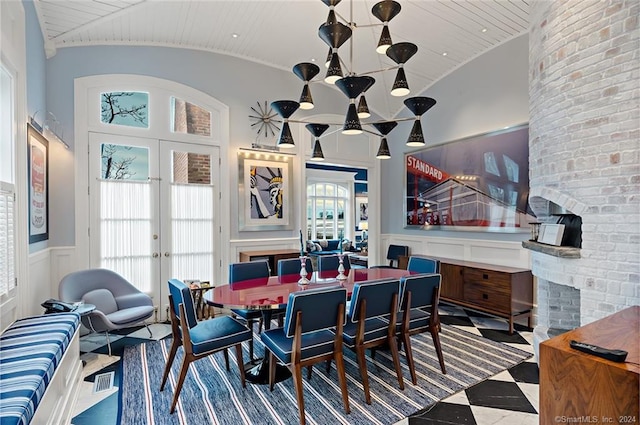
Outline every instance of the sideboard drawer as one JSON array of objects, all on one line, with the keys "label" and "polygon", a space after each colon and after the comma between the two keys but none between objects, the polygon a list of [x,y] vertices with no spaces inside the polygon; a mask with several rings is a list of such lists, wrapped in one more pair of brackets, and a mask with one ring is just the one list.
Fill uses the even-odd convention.
[{"label": "sideboard drawer", "polygon": [[504,313],[510,313],[511,300],[509,292],[497,291],[494,287],[486,284],[468,283],[464,287],[464,300],[475,305]]},{"label": "sideboard drawer", "polygon": [[487,270],[465,267],[463,272],[465,285],[470,284],[490,284],[493,291],[499,291],[510,292],[511,284],[511,278],[508,274]]}]

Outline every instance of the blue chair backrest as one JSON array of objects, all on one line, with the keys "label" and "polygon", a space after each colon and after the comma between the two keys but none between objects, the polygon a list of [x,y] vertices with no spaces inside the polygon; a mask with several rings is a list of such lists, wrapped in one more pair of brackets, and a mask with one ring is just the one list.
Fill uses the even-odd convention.
[{"label": "blue chair backrest", "polygon": [[259,261],[233,263],[229,265],[229,280],[230,284],[241,281],[252,279],[262,278],[270,276],[270,270],[268,262],[264,259]]},{"label": "blue chair backrest", "polygon": [[[329,271],[333,270],[337,271],[339,266],[339,255],[324,255],[318,257],[318,271]],[[345,270],[350,270],[350,263],[348,255],[343,255],[343,265]]]},{"label": "blue chair backrest", "polygon": [[440,261],[436,259],[421,257],[417,257],[411,256],[408,261],[407,270],[412,272],[423,273],[440,273]]},{"label": "blue chair backrest", "polygon": [[399,245],[395,245],[391,244],[388,248],[387,255],[387,259],[389,260],[393,260],[397,261],[398,260],[400,256],[407,256],[409,251],[409,247],[407,246]]},{"label": "blue chair backrest", "polygon": [[[290,259],[282,259],[278,261],[277,271],[279,276],[295,274],[299,274],[301,269],[301,264],[300,259],[296,258],[292,258]],[[307,257],[305,261],[305,266],[307,273],[313,273],[313,267],[310,258]]]},{"label": "blue chair backrest", "polygon": [[417,275],[412,275],[401,278],[401,294],[400,307],[403,311],[405,307],[405,299],[407,292],[411,292],[411,304],[408,309],[422,308],[432,305],[434,301],[434,288],[438,288],[441,283],[441,274],[419,274]]},{"label": "blue chair backrest", "polygon": [[359,319],[362,300],[366,300],[366,304],[365,319],[388,316],[392,311],[392,306],[391,302],[393,294],[399,294],[400,288],[400,281],[397,279],[385,279],[387,280],[368,281],[357,283],[353,289],[348,316],[350,316],[353,323],[357,323]]},{"label": "blue chair backrest", "polygon": [[172,308],[178,318],[180,318],[180,312],[179,305],[183,303],[187,320],[189,328],[193,328],[197,323],[197,319],[191,291],[185,283],[177,279],[171,279],[168,281],[169,291],[172,297]]},{"label": "blue chair backrest", "polygon": [[335,328],[340,304],[346,305],[347,297],[347,292],[346,288],[338,286],[328,287],[298,291],[289,294],[284,323],[284,329],[287,337],[292,338],[295,333],[297,312],[302,310],[302,334],[314,332],[322,330]]}]

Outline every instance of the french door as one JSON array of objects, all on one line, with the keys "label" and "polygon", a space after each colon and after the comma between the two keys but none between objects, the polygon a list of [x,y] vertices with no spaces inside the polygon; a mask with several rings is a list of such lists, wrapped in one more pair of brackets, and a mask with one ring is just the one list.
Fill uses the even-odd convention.
[{"label": "french door", "polygon": [[99,133],[89,133],[90,209],[90,252],[91,266],[111,269],[122,275],[138,288],[152,297],[158,310],[157,320],[166,320],[167,280],[173,278],[214,282],[215,267],[220,261],[216,247],[220,229],[217,219],[219,189],[216,185],[219,180],[219,152],[217,147],[195,144]]}]

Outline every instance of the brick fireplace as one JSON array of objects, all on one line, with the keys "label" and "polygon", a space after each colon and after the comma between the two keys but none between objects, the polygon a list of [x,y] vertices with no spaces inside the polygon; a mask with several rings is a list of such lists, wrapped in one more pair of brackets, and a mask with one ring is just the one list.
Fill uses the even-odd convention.
[{"label": "brick fireplace", "polygon": [[529,37],[530,175],[530,202],[537,217],[543,222],[556,220],[551,211],[556,206],[582,218],[582,247],[568,256],[564,247],[552,252],[532,252],[532,272],[537,278],[537,322],[539,326],[569,329],[589,323],[632,305],[640,305],[640,233],[639,78],[639,31],[640,1],[597,1],[569,0],[532,3]]}]

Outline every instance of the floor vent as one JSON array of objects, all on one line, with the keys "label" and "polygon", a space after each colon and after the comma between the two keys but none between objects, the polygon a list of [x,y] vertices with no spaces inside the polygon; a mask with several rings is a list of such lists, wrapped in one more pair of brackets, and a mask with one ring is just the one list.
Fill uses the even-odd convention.
[{"label": "floor vent", "polygon": [[113,388],[113,385],[115,372],[111,371],[113,372],[109,372],[96,375],[93,388],[93,393],[96,393],[109,390]]}]

